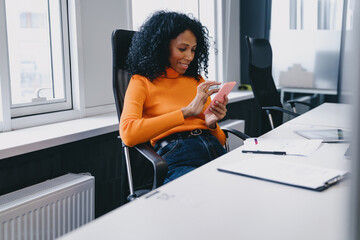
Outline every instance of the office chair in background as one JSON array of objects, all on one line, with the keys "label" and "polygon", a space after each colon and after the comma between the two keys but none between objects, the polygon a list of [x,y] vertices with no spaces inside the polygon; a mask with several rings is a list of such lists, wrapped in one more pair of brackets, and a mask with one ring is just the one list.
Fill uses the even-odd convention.
[{"label": "office chair in background", "polygon": [[295,100],[291,100],[287,101],[291,106],[294,112],[284,109],[280,99],[280,95],[275,85],[272,75],[272,50],[269,41],[265,39],[253,38],[245,36],[249,52],[249,78],[256,101],[261,110],[265,110],[268,117],[271,129],[273,129],[283,123],[283,112],[294,117],[299,116],[296,112],[295,104],[302,104],[312,108],[312,105],[306,102]]},{"label": "office chair in background", "polygon": [[[140,144],[133,147],[129,147],[124,144],[119,136],[119,140],[121,141],[123,153],[121,157],[122,165],[121,181],[123,182],[121,185],[120,193],[123,196],[129,195],[126,200],[130,201],[162,185],[167,174],[168,169],[167,162],[157,154],[153,150],[149,142]],[[128,52],[135,31],[117,29],[113,31],[111,39],[112,41],[113,71],[113,90],[118,117],[119,121],[123,110],[125,93],[132,75],[126,71],[125,66],[126,59]],[[228,138],[228,133],[232,133],[243,140],[250,137],[245,134],[234,129],[222,127],[222,129]],[[230,149],[226,140],[226,149]],[[126,203],[125,199],[122,203]]]}]

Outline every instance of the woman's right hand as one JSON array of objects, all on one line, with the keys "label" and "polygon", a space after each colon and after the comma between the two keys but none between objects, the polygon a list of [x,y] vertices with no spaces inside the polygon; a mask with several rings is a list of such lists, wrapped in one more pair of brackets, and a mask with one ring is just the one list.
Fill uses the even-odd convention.
[{"label": "woman's right hand", "polygon": [[207,81],[198,85],[197,90],[197,95],[187,107],[181,109],[182,112],[185,118],[193,116],[200,114],[203,109],[208,97],[215,93],[219,91],[219,89],[213,89],[209,90],[210,87],[216,85],[220,85],[221,83],[213,81]]}]

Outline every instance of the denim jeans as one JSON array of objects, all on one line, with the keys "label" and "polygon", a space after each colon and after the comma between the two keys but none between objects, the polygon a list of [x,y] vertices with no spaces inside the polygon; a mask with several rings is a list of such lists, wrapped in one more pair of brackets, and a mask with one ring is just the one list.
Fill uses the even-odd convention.
[{"label": "denim jeans", "polygon": [[164,184],[181,176],[197,168],[226,153],[226,151],[215,136],[209,135],[208,136],[204,135],[195,136],[190,138],[184,138],[180,135],[176,135],[178,136],[172,140],[165,146],[161,148],[159,143],[155,145],[154,149],[168,164],[168,173],[165,179]]}]

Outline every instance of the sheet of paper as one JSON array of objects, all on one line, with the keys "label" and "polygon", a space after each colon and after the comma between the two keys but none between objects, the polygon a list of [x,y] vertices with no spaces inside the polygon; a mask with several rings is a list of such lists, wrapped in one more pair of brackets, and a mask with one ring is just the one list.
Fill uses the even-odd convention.
[{"label": "sheet of paper", "polygon": [[243,150],[256,151],[275,151],[286,152],[287,155],[295,155],[308,156],[314,152],[318,149],[322,142],[322,141],[318,139],[310,140],[306,139],[302,140],[267,140],[252,138],[248,138],[244,142]]},{"label": "sheet of paper", "polygon": [[255,158],[255,156],[239,160],[237,162],[220,167],[219,170],[224,170],[228,172],[259,178],[263,179],[312,189],[316,189],[325,185],[329,180],[339,176],[341,177],[345,175],[346,171],[318,167],[310,165],[295,163],[278,157],[257,155]]}]

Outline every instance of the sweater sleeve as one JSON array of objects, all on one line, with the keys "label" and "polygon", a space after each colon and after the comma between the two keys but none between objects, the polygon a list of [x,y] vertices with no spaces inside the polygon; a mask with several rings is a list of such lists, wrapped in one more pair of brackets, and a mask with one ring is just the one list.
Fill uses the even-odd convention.
[{"label": "sweater sleeve", "polygon": [[130,82],[125,95],[124,107],[121,115],[120,124],[120,135],[122,140],[126,145],[130,146],[149,141],[149,140],[174,127],[184,123],[184,118],[181,109],[158,116],[150,118],[143,118],[143,106],[148,94],[148,88],[146,83],[147,79],[134,75]]}]

